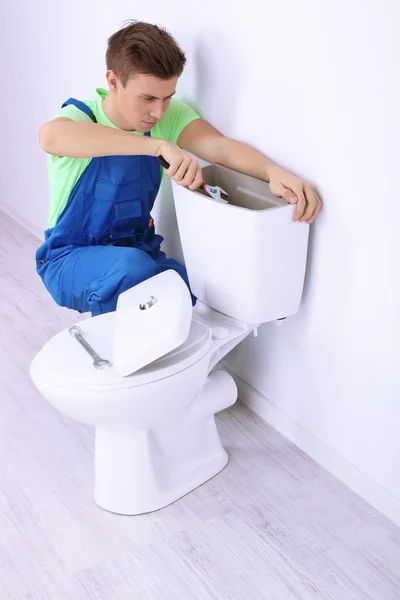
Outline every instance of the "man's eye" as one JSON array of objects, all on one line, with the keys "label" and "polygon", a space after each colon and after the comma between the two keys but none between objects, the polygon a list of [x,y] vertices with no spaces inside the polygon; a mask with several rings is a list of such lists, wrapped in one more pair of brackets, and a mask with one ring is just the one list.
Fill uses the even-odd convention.
[{"label": "man's eye", "polygon": [[143,98],[148,101],[151,101],[153,99],[150,97],[144,96]]}]

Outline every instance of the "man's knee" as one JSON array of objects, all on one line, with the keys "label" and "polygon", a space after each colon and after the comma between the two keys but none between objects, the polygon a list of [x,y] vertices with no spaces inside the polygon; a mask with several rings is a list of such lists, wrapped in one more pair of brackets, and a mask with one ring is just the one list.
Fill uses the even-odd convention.
[{"label": "man's knee", "polygon": [[115,310],[119,295],[128,289],[160,273],[161,269],[152,258],[142,251],[135,249],[130,249],[130,251],[117,259],[113,264],[99,280],[93,282],[90,287],[88,298],[89,303],[93,316]]},{"label": "man's knee", "polygon": [[112,269],[110,269],[110,275],[116,274],[126,285],[126,289],[160,273],[161,269],[153,259],[149,255],[142,251],[132,247],[131,251],[120,258],[116,261]]}]

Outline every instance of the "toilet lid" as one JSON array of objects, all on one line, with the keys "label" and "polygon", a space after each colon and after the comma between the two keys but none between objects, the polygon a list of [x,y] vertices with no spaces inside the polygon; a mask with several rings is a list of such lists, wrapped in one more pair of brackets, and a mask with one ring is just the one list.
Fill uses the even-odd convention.
[{"label": "toilet lid", "polygon": [[[68,332],[68,328],[62,331],[49,340],[35,358],[35,367],[36,377],[51,385],[73,389],[121,388],[138,386],[168,377],[190,366],[202,358],[210,348],[212,336],[210,328],[199,321],[193,320],[190,327],[189,335],[183,344],[129,376],[123,377],[118,373],[113,364],[108,368],[99,370],[94,368],[92,358],[82,346]],[[101,358],[106,359],[113,363],[112,350],[113,346],[112,341],[115,322],[115,311],[84,320],[78,323],[84,337]]]},{"label": "toilet lid", "polygon": [[113,365],[122,377],[130,375],[175,349],[184,343],[189,333],[192,319],[192,302],[188,287],[180,275],[172,269],[168,269],[130,288],[119,295],[116,310],[113,335]]}]

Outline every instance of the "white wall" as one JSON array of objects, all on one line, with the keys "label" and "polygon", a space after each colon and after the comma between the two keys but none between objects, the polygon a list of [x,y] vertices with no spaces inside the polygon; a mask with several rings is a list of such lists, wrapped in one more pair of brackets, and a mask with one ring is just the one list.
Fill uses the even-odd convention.
[{"label": "white wall", "polygon": [[[178,88],[181,96],[198,106],[206,118],[228,135],[252,144],[278,163],[315,183],[324,201],[324,211],[313,226],[307,282],[301,312],[279,328],[271,324],[263,326],[257,339],[249,339],[229,358],[229,366],[288,418],[287,435],[296,441],[294,432],[299,425],[354,467],[353,473],[366,474],[379,497],[379,488],[395,503],[400,497],[400,366],[400,287],[398,281],[399,244],[397,233],[399,226],[398,142],[400,97],[398,68],[400,7],[397,0],[338,0],[334,3],[311,0],[248,1],[241,5],[228,1],[192,3],[182,0],[133,4],[127,0],[56,3],[47,0],[19,8],[17,3],[7,7],[8,18],[2,21],[2,43],[9,56],[3,76],[0,204],[36,231],[44,229],[48,203],[45,158],[36,141],[39,128],[70,95],[83,99],[91,96],[94,88],[105,84],[104,52],[107,38],[128,17],[162,24],[172,31],[186,51],[189,64]],[[161,230],[176,240],[175,222],[168,188],[160,204]],[[365,492],[364,496],[395,519],[394,511]],[[170,240],[166,248],[179,257],[179,243]]]}]

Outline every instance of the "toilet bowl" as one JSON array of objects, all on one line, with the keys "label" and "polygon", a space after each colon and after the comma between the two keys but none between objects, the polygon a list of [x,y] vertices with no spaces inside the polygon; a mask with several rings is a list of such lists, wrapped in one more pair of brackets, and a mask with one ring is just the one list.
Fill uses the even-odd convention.
[{"label": "toilet bowl", "polygon": [[100,357],[112,362],[108,369],[94,369],[92,358],[65,329],[48,341],[31,362],[31,378],[43,397],[54,407],[67,416],[95,427],[94,470],[94,499],[100,507],[119,514],[134,515],[157,510],[173,502],[220,472],[228,462],[228,455],[221,442],[215,423],[215,414],[235,403],[238,393],[233,378],[218,366],[222,358],[260,324],[290,316],[298,312],[304,281],[309,225],[292,222],[294,207],[270,194],[265,183],[227,169],[213,165],[202,170],[206,184],[218,185],[228,191],[231,204],[223,204],[173,183],[175,206],[184,255],[193,294],[199,299],[192,309],[190,292],[176,271],[166,271],[120,294],[116,311],[78,322],[84,337]]},{"label": "toilet bowl", "polygon": [[[189,333],[185,342],[173,350],[127,377],[121,377],[113,364],[107,369],[94,369],[90,356],[65,329],[50,339],[32,361],[30,373],[36,387],[48,402],[62,413],[78,421],[95,427],[95,480],[94,499],[99,506],[109,511],[121,514],[132,515],[153,511],[168,505],[214,476],[227,464],[228,456],[220,441],[214,418],[216,413],[234,404],[237,398],[237,390],[233,379],[226,371],[213,369],[221,355],[249,333],[251,327],[224,316],[199,302],[193,311]],[[78,322],[84,337],[103,359],[113,355],[112,342],[115,329],[116,311]]]}]

